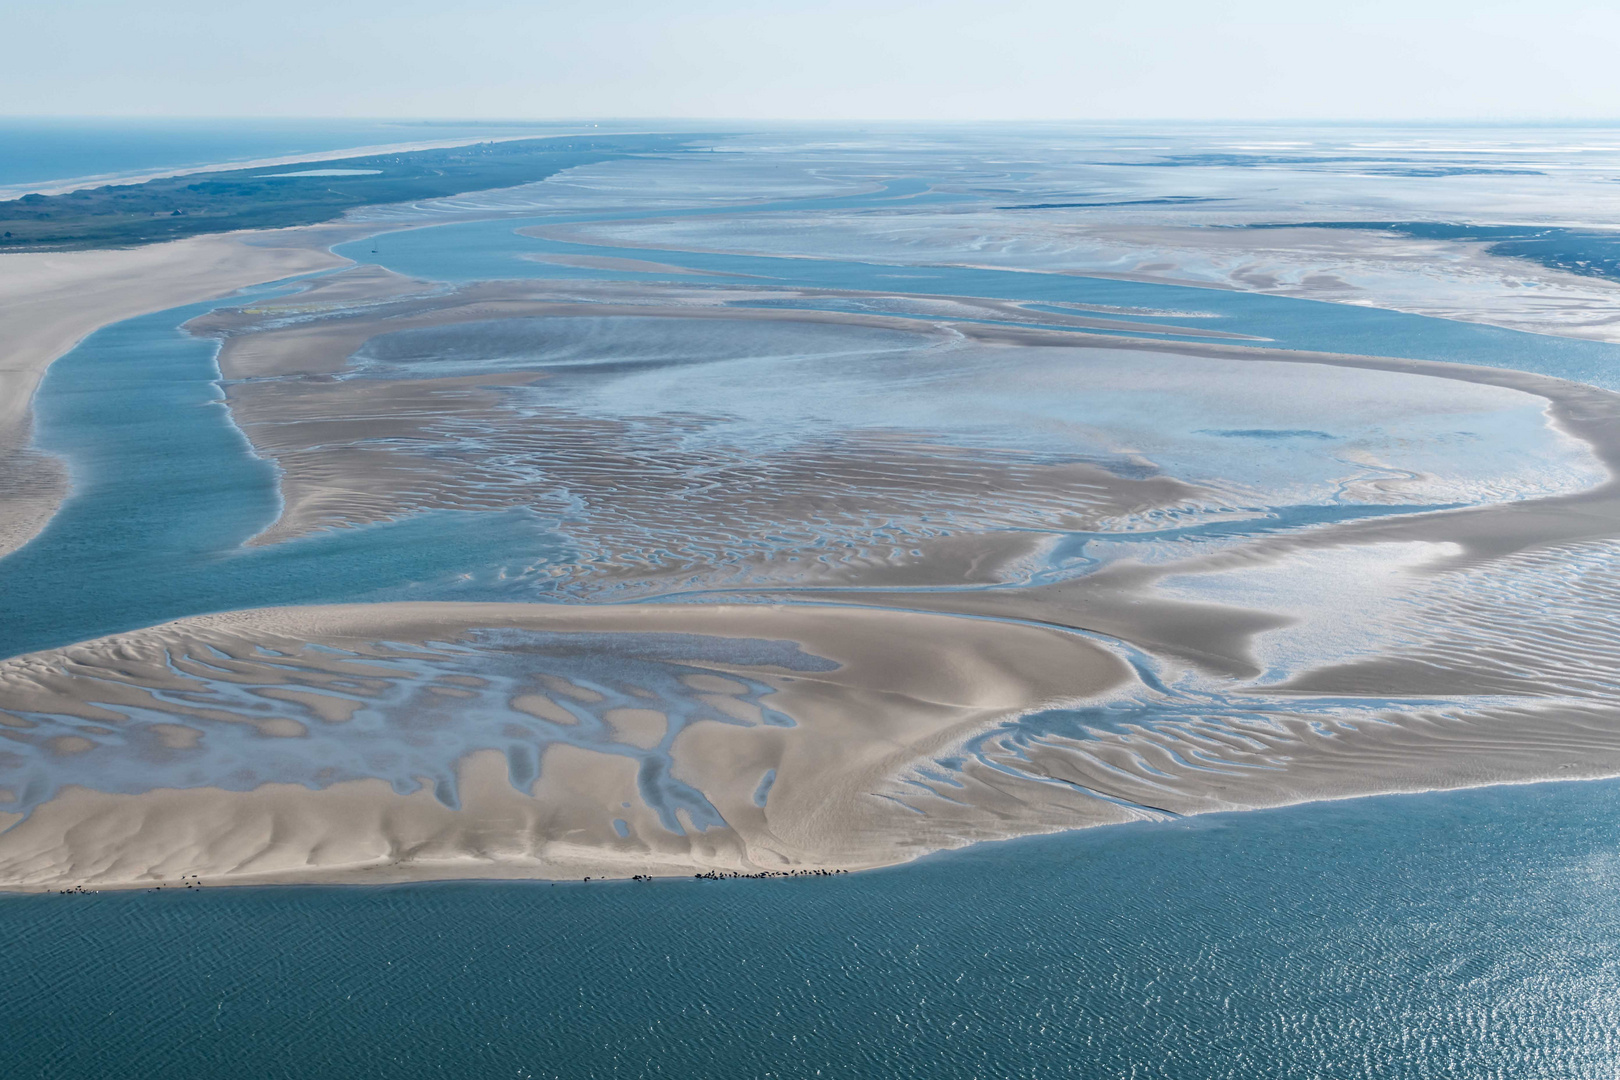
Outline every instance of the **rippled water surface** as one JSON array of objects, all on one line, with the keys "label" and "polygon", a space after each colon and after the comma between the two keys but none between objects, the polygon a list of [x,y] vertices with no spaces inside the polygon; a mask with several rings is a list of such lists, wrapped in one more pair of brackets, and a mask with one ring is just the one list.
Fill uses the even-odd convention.
[{"label": "rippled water surface", "polygon": [[1620,864],[1613,845],[1620,786],[1602,781],[1383,798],[1039,838],[967,850],[889,871],[826,879],[566,885],[480,883],[386,888],[295,888],[0,898],[0,939],[7,959],[0,985],[10,1075],[46,1078],[105,1075],[215,1077],[297,1077],[923,1077],[1358,1078],[1608,1078],[1620,1067]]}]

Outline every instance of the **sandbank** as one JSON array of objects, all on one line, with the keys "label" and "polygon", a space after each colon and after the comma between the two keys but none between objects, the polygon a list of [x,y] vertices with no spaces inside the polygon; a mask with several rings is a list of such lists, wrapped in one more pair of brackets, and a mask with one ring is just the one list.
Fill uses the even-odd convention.
[{"label": "sandbank", "polygon": [[[1258,230],[1210,226],[1275,221],[1271,216],[1217,214],[1198,224],[1187,223],[1186,210],[1176,209],[1176,225],[1148,211],[1098,219],[1096,210],[1002,211],[986,209],[949,216],[945,242],[927,250],[940,237],[940,221],[931,219],[919,250],[906,243],[903,214],[873,214],[855,224],[827,212],[788,219],[797,247],[790,251],[768,245],[720,244],[700,224],[674,219],[563,224],[536,228],[533,236],[635,252],[734,254],[781,258],[861,261],[877,257],[896,264],[952,266],[1009,272],[1055,274],[1266,294],[1361,305],[1539,333],[1612,342],[1620,341],[1620,322],[1615,303],[1620,283],[1543,266],[1526,259],[1492,254],[1482,242],[1423,239],[1379,231],[1360,232],[1304,226]],[[881,246],[884,228],[898,228],[901,238],[885,251]],[[783,217],[755,218],[764,231],[782,227]],[[1372,221],[1388,210],[1364,210]],[[689,243],[678,229],[694,229]]]},{"label": "sandbank", "polygon": [[[672,704],[647,701],[637,717],[607,715],[617,742],[593,747],[542,741],[538,778],[515,787],[501,749],[475,750],[458,764],[459,810],[436,800],[432,787],[401,796],[382,780],[348,780],[317,789],[274,782],[241,792],[202,787],[117,795],[69,784],[0,836],[0,885],[7,888],[138,887],[193,874],[212,882],[401,880],[440,877],[550,877],[873,867],[1008,831],[977,811],[929,817],[906,803],[905,772],[1002,719],[1045,705],[1087,698],[1128,681],[1129,667],[1087,640],[1051,629],[948,617],[832,607],[699,605],[583,607],[554,605],[425,603],[274,609],[195,618],[0,663],[0,693],[13,742],[35,738],[26,716],[81,716],[93,730],[83,741],[136,739],[162,693],[167,725],[202,733],[170,755],[200,754],[225,725],[259,727],[264,737],[297,741],[283,729],[264,732],[267,715],[213,706],[200,694],[210,679],[331,694],[335,685],[384,680],[401,642],[477,645],[476,628],[582,635],[551,648],[603,649],[603,635],[688,635],[694,652],[684,684],[701,700],[724,698],[740,677],[772,688],[765,702],[792,725],[753,722],[745,702],[733,697],[729,718],[688,723],[667,750],[675,777],[702,792],[726,824],[672,829],[649,806],[637,781],[653,713]],[[703,656],[703,638],[795,642],[815,664],[739,663]],[[277,711],[328,733],[354,721],[320,716],[283,693]],[[1077,795],[1067,800],[1084,820],[1126,820],[1132,815],[1109,803]],[[600,694],[552,677],[542,693],[582,709]],[[763,806],[754,798],[768,769],[775,777]],[[535,711],[520,699],[511,714],[515,722]],[[451,685],[470,694],[476,675]],[[556,731],[537,719],[527,731]]]},{"label": "sandbank", "polygon": [[[1249,671],[1242,641],[1276,622],[1260,613],[1159,603],[1144,593],[1153,581],[1173,573],[1194,573],[1310,547],[1418,540],[1461,545],[1466,559],[1485,559],[1536,546],[1616,535],[1620,512],[1620,394],[1516,369],[1279,349],[1248,342],[1170,341],[1094,333],[1090,320],[1034,325],[1071,318],[968,297],[902,297],[822,290],[494,282],[428,296],[393,298],[294,325],[275,326],[276,306],[253,312],[219,311],[191,324],[195,332],[228,334],[222,355],[234,415],[260,451],[283,468],[284,516],[255,542],[270,543],[327,527],[369,523],[433,508],[497,509],[522,505],[545,511],[525,477],[504,477],[436,442],[430,430],[448,423],[490,431],[508,461],[521,454],[543,460],[578,493],[609,482],[640,530],[686,507],[669,502],[662,457],[630,471],[601,464],[633,453],[627,433],[562,413],[500,412],[501,387],[544,378],[540,372],[450,379],[291,381],[282,376],[325,376],[343,369],[356,350],[378,333],[510,318],[597,316],[759,321],[897,331],[927,345],[1096,349],[1165,353],[1186,357],[1369,369],[1500,387],[1544,399],[1550,424],[1590,447],[1612,479],[1580,493],[1458,510],[1375,518],[1260,538],[1233,550],[1149,568],[1126,565],[1063,584],[1021,591],[868,593],[854,602],[1031,618],[1100,631],[1225,671]],[[757,519],[766,530],[822,516],[838,501],[839,477],[860,473],[860,487],[952,484],[1017,495],[1031,505],[1066,505],[1068,528],[1197,500],[1200,489],[1168,476],[1131,480],[1082,463],[1013,473],[986,466],[946,447],[900,441],[850,449],[849,460],[789,462],[770,482],[773,492],[806,491],[801,505],[779,498],[749,514],[746,481],[730,482],[723,516],[744,530]],[[929,586],[989,583],[1035,550],[1038,521],[1019,521],[1022,532],[957,530],[929,572],[876,555],[841,578],[790,582],[796,586],[924,589]],[[659,543],[714,527],[700,515],[660,534]],[[859,307],[836,311],[748,305],[834,300]],[[876,455],[893,464],[877,481],[859,463]],[[923,317],[888,314],[897,303]]]},{"label": "sandbank", "polygon": [[522,256],[526,260],[545,264],[586,269],[685,276],[721,276],[709,271],[696,270],[665,263],[643,260],[605,256],[534,253]]},{"label": "sandbank", "polygon": [[[483,421],[504,378],[401,380],[382,388],[321,382],[378,332],[514,317],[603,315],[795,321],[865,327],[987,347],[1099,348],[1384,370],[1496,385],[1543,398],[1549,423],[1591,447],[1611,479],[1579,494],[1298,529],[1149,566],[1126,561],[1054,586],[938,591],[932,578],[860,576],[858,591],[797,592],[795,604],[537,605],[424,604],[282,609],[200,617],[0,662],[0,704],[16,721],[5,734],[69,762],[91,760],[103,741],[148,729],[166,753],[206,748],[212,725],[244,725],[285,744],[352,721],[363,704],[333,693],[335,663],[359,664],[341,682],[402,678],[363,668],[366,655],[389,660],[396,643],[480,645],[474,631],[491,628],[608,636],[654,633],[794,642],[833,667],[812,672],[699,658],[694,688],[736,724],[709,720],[683,728],[667,751],[675,776],[702,793],[726,824],[674,828],[645,800],[637,761],[668,732],[657,701],[604,716],[617,750],[546,742],[535,780],[519,785],[501,748],[476,747],[458,759],[455,806],[426,785],[404,793],[380,778],[111,792],[70,781],[0,835],[0,887],[146,887],[193,873],[210,883],[610,876],[869,868],[977,841],[1098,824],[1374,794],[1548,779],[1620,775],[1620,699],[1602,677],[1542,677],[1537,643],[1515,643],[1502,610],[1442,612],[1465,632],[1410,654],[1325,664],[1269,691],[1301,701],[1254,716],[1235,706],[1111,726],[1079,724],[1036,736],[1003,724],[1034,711],[1153,693],[1097,633],[1232,681],[1236,699],[1258,672],[1252,640],[1289,623],[1281,614],[1179,599],[1156,588],[1165,579],[1287,559],[1305,550],[1415,542],[1455,546],[1443,569],[1459,571],[1620,537],[1620,394],[1515,370],[1096,334],[1097,320],[999,310],[1023,325],[971,323],[989,310],[971,298],[918,297],[915,315],[736,307],[742,288],[638,293],[623,286],[487,284],[429,296],[420,284],[373,272],[331,282],[258,311],[211,314],[193,328],[233,333],[220,362],[233,377],[304,375],[253,394],[233,386],[231,406],[256,445],[283,465],[289,496],[285,535],[346,522],[323,515],[358,506],[376,518],[409,511],[382,480],[396,463],[342,475],[316,451],[341,439],[410,438],[391,424],[430,412],[446,394]],[[940,564],[958,584],[1030,553],[1005,536],[963,536]],[[507,702],[516,717],[565,725],[567,687],[549,686]],[[269,711],[235,714],[193,685],[208,678],[252,686]],[[1122,479],[1074,472],[1061,483],[1126,492],[1119,506],[1187,496],[1187,489],[1127,492]],[[727,677],[758,680],[793,727],[759,722],[759,703],[723,691]],[[454,507],[468,484],[416,471],[400,485]],[[1576,633],[1602,633],[1619,589],[1604,585]],[[620,433],[568,431],[592,468]],[[72,277],[38,302],[70,331]],[[331,313],[331,317],[252,333],[266,312]],[[475,667],[430,690],[447,698],[479,692]],[[277,446],[266,431],[296,432],[289,418],[322,431],[321,438]],[[336,257],[292,244],[277,259],[331,266]],[[159,310],[185,301],[109,290],[123,303]],[[895,445],[883,453],[923,479],[937,446],[908,466]],[[33,727],[46,715],[84,721],[70,734]],[[1487,631],[1494,653],[1483,669],[1469,652]],[[1321,695],[1350,699],[1336,714],[1306,706]],[[172,244],[221,245],[220,262],[237,257],[229,237]],[[824,485],[838,473],[819,459],[804,471]],[[1606,646],[1575,657],[1586,668],[1612,654]],[[825,292],[820,299],[867,302],[873,295]],[[622,493],[637,468],[604,480]],[[343,650],[353,660],[324,659],[310,648]],[[181,269],[175,289],[205,285]],[[257,281],[297,273],[278,264]],[[747,599],[784,597],[754,586]],[[978,490],[1002,481],[974,474]]]},{"label": "sandbank", "polygon": [[[423,603],[255,610],[194,618],[0,663],[0,702],[29,716],[82,714],[80,744],[56,752],[61,763],[85,760],[98,742],[134,739],[152,719],[135,711],[166,694],[168,754],[197,754],[227,726],[253,725],[284,746],[356,722],[299,705],[295,693],[277,697],[280,716],[221,708],[203,691],[209,679],[326,694],[365,682],[380,701],[402,647],[487,649],[480,628],[550,634],[545,647],[575,656],[641,635],[689,635],[693,655],[676,659],[692,696],[732,702],[732,719],[689,723],[668,748],[674,776],[699,791],[725,821],[697,828],[683,809],[676,829],[646,799],[644,752],[672,701],[645,700],[631,716],[608,717],[615,744],[542,743],[535,779],[517,784],[501,747],[473,749],[457,762],[455,805],[436,797],[432,783],[402,794],[380,777],[311,785],[274,781],[235,791],[205,784],[116,794],[69,782],[0,835],[0,887],[15,890],[152,887],[190,874],[203,884],[402,881],[453,878],[548,879],[867,869],[974,842],[1087,826],[1397,792],[1620,775],[1620,702],[1491,701],[1254,714],[1210,712],[1039,733],[1005,722],[1044,707],[1070,709],[1152,693],[1106,648],[1073,634],[1015,622],[833,606],[737,605],[584,606]],[[793,641],[817,666],[705,656],[702,640]],[[601,695],[582,683],[551,676],[539,695],[586,711]],[[750,681],[772,688],[765,702],[794,723],[764,724],[735,692]],[[449,686],[471,694],[481,679],[465,674]],[[14,745],[40,729],[14,726],[7,732]],[[512,700],[514,719],[535,714],[531,703]]]}]

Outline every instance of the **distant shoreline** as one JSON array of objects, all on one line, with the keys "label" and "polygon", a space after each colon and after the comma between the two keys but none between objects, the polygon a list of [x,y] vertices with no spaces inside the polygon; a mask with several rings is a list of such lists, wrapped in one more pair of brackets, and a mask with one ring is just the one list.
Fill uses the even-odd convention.
[{"label": "distant shoreline", "polygon": [[[229,294],[241,288],[353,264],[330,251],[331,246],[399,227],[372,222],[351,223],[340,220],[350,207],[340,207],[323,219],[298,223],[252,222],[245,227],[198,231],[188,236],[130,243],[117,239],[14,251],[0,244],[0,399],[0,469],[9,479],[0,492],[0,558],[25,544],[43,529],[69,490],[61,462],[30,450],[33,394],[48,367],[95,331],[122,320]],[[344,150],[166,173],[162,178],[228,174],[279,165],[355,160],[354,151]],[[521,136],[415,145],[459,147],[537,140]],[[502,176],[494,184],[470,186],[462,190],[486,190],[530,179]],[[103,188],[134,188],[153,179],[113,181]],[[555,162],[545,176],[579,163]],[[19,200],[0,201],[0,217]],[[399,200],[382,198],[362,205],[386,205]],[[67,181],[63,191],[84,190]]]},{"label": "distant shoreline", "polygon": [[488,140],[441,149],[357,156],[328,156],[321,163],[346,165],[348,175],[266,176],[261,169],[313,162],[308,158],[278,162],[277,166],[240,167],[179,175],[137,183],[119,183],[54,195],[32,194],[0,203],[0,252],[63,251],[142,245],[205,234],[314,225],[338,221],[350,211],[369,206],[406,204],[526,185],[578,166],[646,153],[679,153],[704,136],[692,132],[653,135],[577,136]]},{"label": "distant shoreline", "polygon": [[[355,157],[455,148],[493,142],[505,142],[544,136],[519,135],[465,139],[431,140],[349,147],[341,149],[193,165],[131,173],[93,174],[0,187],[0,203],[13,201],[30,194],[50,196],[103,187],[140,185],[155,180],[284,165],[334,161]],[[591,133],[584,129],[557,133],[559,137]]]}]

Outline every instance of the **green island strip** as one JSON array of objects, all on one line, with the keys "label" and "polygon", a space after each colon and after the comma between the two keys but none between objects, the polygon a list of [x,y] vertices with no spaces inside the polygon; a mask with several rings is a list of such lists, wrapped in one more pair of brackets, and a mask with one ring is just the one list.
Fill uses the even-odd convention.
[{"label": "green island strip", "polygon": [[33,194],[0,202],[0,251],[66,250],[143,245],[206,233],[308,225],[330,221],[359,206],[409,202],[516,186],[541,180],[568,168],[641,154],[684,152],[705,136],[690,134],[628,135],[542,138],[480,143],[467,146],[184,175],[50,195]]}]

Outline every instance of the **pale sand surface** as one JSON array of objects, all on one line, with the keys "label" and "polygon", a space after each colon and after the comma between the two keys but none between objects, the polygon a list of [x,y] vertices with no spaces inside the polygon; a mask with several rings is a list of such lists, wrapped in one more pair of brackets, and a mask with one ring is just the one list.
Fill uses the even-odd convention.
[{"label": "pale sand surface", "polygon": [[[220,309],[187,324],[193,333],[224,336],[219,364],[229,378],[339,372],[359,345],[379,333],[499,319],[556,316],[643,316],[757,320],[884,329],[944,339],[979,329],[965,320],[990,320],[1077,331],[1102,329],[1238,342],[1256,342],[1248,336],[1190,326],[1099,318],[1078,304],[1063,312],[1030,309],[1017,302],[964,296],[896,295],[846,290],[565,281],[488,281],[452,288],[434,288],[371,266],[322,280],[294,296],[239,309]],[[324,314],[329,318],[291,326],[275,324],[284,314]],[[811,304],[840,302],[846,310],[816,310]],[[806,307],[748,306],[752,304],[806,303]]]},{"label": "pale sand surface", "polygon": [[[1048,628],[848,608],[755,606],[565,607],[515,604],[415,604],[265,610],[204,616],[0,664],[0,702],[22,712],[78,713],[110,732],[131,723],[119,711],[155,701],[152,694],[185,690],[188,670],[207,675],[225,665],[235,679],[303,680],[313,691],[340,674],[346,681],[377,677],[363,655],[388,656],[389,643],[464,639],[471,628],[717,636],[798,642],[805,652],[831,662],[812,672],[694,660],[706,672],[690,689],[716,697],[737,686],[732,673],[771,684],[770,706],[792,718],[794,727],[749,723],[747,707],[733,710],[741,720],[696,722],[684,728],[670,749],[676,776],[703,791],[728,826],[685,830],[686,836],[662,826],[636,787],[636,760],[570,745],[550,745],[528,792],[515,790],[500,751],[472,752],[459,765],[461,810],[436,802],[431,789],[399,796],[380,780],[355,780],[312,791],[299,785],[266,784],[245,793],[211,788],[108,794],[71,786],[0,836],[0,882],[11,888],[134,886],[199,873],[205,881],[398,880],[431,877],[559,877],[880,866],[941,847],[1027,830],[1036,820],[1001,822],[1010,798],[985,787],[988,814],[968,803],[926,817],[888,793],[914,762],[936,756],[997,721],[1046,704],[1084,698],[1124,683],[1129,669],[1093,643]],[[290,731],[263,731],[266,717],[172,704],[170,726],[202,731],[205,744],[211,724],[261,725],[261,734],[296,738]],[[626,746],[648,746],[662,723],[656,702],[606,718]],[[1125,820],[1132,814],[1089,797],[1059,793],[1041,801],[1071,808],[1066,821]],[[359,661],[311,653],[297,669],[262,652],[296,655],[308,642],[352,650]],[[768,769],[776,770],[764,808],[754,798]],[[556,678],[546,708],[557,709]]]},{"label": "pale sand surface", "polygon": [[[269,782],[243,792],[196,786],[118,795],[70,785],[0,836],[0,885],[15,890],[140,887],[198,874],[204,883],[373,882],[444,878],[564,878],[861,868],[897,863],[934,850],[1034,832],[1381,793],[1620,774],[1620,702],[1574,701],[1370,709],[1362,713],[1181,716],[1034,738],[1000,723],[1034,709],[1145,693],[1126,665],[1083,639],[1039,626],[843,607],[677,605],[604,607],[468,604],[394,604],[261,610],[195,618],[0,664],[0,698],[10,709],[78,711],[106,732],[137,724],[122,713],[167,689],[173,716],[160,734],[181,748],[207,743],[219,724],[258,724],[265,736],[294,742],[302,731],[273,728],[274,718],[224,713],[182,692],[201,661],[243,683],[274,677],[316,688],[377,675],[400,644],[465,640],[474,627],[600,634],[667,633],[791,641],[838,666],[819,672],[693,658],[692,691],[725,698],[746,679],[770,683],[769,705],[794,719],[791,727],[716,721],[687,725],[670,749],[676,776],[703,792],[727,824],[673,832],[643,800],[633,757],[554,742],[544,749],[536,781],[514,788],[501,750],[471,750],[458,763],[460,809],[435,799],[431,785],[400,795],[382,780],[346,780],[319,788]],[[663,723],[659,701],[607,718],[624,747],[647,746]],[[544,709],[594,693],[553,677]],[[763,807],[754,800],[766,769],[776,773]],[[301,726],[349,722],[308,712]],[[308,642],[346,653],[301,653]],[[71,758],[89,746],[59,748]]]},{"label": "pale sand surface", "polygon": [[535,253],[521,256],[528,261],[560,266],[614,271],[691,276],[725,276],[706,271],[689,269],[671,264],[644,260],[603,256]]},{"label": "pale sand surface", "polygon": [[1359,304],[1532,332],[1612,342],[1620,341],[1620,283],[1545,267],[1530,260],[1490,254],[1485,243],[1429,240],[1376,231],[1297,228],[1260,230],[1118,225],[1074,229],[1077,242],[1096,245],[1102,258],[1113,252],[1139,269],[1098,275],[1226,288],[1332,302]]},{"label": "pale sand surface", "polygon": [[[1584,384],[1521,371],[1425,361],[1178,343],[1176,353],[1420,373],[1513,389],[1547,399],[1549,423],[1590,447],[1611,478],[1594,488],[1571,494],[1458,509],[1351,521],[1260,537],[1229,548],[1149,565],[1126,561],[1072,581],[1023,589],[950,592],[868,590],[855,597],[833,591],[807,593],[818,598],[1006,618],[1028,619],[1100,632],[1228,677],[1251,677],[1259,673],[1248,646],[1255,635],[1287,623],[1275,614],[1185,601],[1154,592],[1153,585],[1171,576],[1203,574],[1281,560],[1299,551],[1414,542],[1457,545],[1458,554],[1435,565],[1434,572],[1459,570],[1529,551],[1620,536],[1620,395]],[[1085,335],[985,326],[974,331],[981,339],[1024,345],[1066,345]],[[1163,343],[1109,339],[1097,339],[1111,348],[1164,350]]]},{"label": "pale sand surface", "polygon": [[[378,299],[364,304],[347,273],[327,278],[306,293],[248,310],[216,312],[187,324],[193,332],[226,335],[221,355],[233,415],[258,451],[280,465],[283,514],[252,543],[270,544],[322,529],[385,521],[423,510],[530,508],[549,515],[567,508],[546,501],[559,484],[594,509],[592,524],[569,527],[592,554],[593,572],[642,589],[716,570],[716,552],[738,546],[737,536],[776,534],[800,538],[723,568],[727,583],[768,577],[899,586],[992,583],[1039,546],[1041,537],[1006,526],[1061,522],[1078,527],[1187,502],[1199,489],[1168,477],[1123,478],[1085,461],[1035,465],[1010,452],[974,454],[917,436],[849,433],[833,445],[767,451],[741,460],[683,445],[675,431],[657,432],[658,423],[577,415],[533,401],[518,410],[506,406],[505,390],[543,381],[544,371],[433,378],[332,380],[360,347],[377,334],[521,318],[676,318],[723,327],[740,323],[890,330],[918,348],[948,347],[966,340],[960,326],[863,311],[835,312],[735,306],[750,299],[800,298],[800,292],[562,283],[498,283],[399,299],[400,282],[377,278]],[[885,548],[870,537],[885,516],[952,513],[961,525],[983,518],[986,528],[908,539]],[[905,298],[958,317],[985,313],[956,298]],[[824,558],[828,529],[866,539]],[[471,449],[445,443],[445,430],[483,432]],[[285,312],[314,313],[333,303],[330,316],[278,326]],[[820,292],[814,296],[889,303],[863,294]],[[328,289],[344,289],[342,305],[324,297]],[[543,462],[544,477],[517,465]]]},{"label": "pale sand surface", "polygon": [[64,493],[64,478],[57,463],[29,451],[29,406],[35,389],[49,364],[93,331],[110,323],[226,294],[246,286],[344,265],[347,261],[325,250],[332,242],[362,233],[353,227],[337,226],[198,237],[137,248],[55,253],[13,253],[0,256],[0,446],[0,555],[21,546],[41,529]]},{"label": "pale sand surface", "polygon": [[[953,508],[952,484],[960,481],[965,506],[994,491],[1035,508],[1062,505],[1070,529],[1190,502],[1201,489],[1166,476],[1131,481],[1082,463],[1013,473],[993,459],[966,461],[959,452],[920,442],[848,447],[848,461],[823,456],[779,463],[753,506],[746,477],[727,483],[723,506],[707,507],[701,498],[671,503],[669,474],[680,466],[664,445],[637,470],[605,469],[599,463],[619,456],[637,460],[630,435],[607,424],[533,409],[526,417],[496,409],[501,385],[533,381],[538,375],[521,373],[496,377],[333,381],[271,379],[235,383],[229,390],[234,415],[260,452],[283,468],[284,516],[255,541],[266,544],[326,527],[368,523],[433,508],[492,509],[538,505],[532,479],[502,475],[438,442],[431,432],[447,423],[475,426],[500,442],[504,457],[541,459],[577,493],[607,484],[638,532],[668,517],[672,528],[655,538],[660,546],[691,541],[716,525],[702,516],[712,508],[730,531],[741,524],[825,521],[847,474],[853,504],[899,513],[923,490]],[[933,318],[908,319],[880,313],[897,298],[819,291],[812,298],[863,305],[860,309],[832,312],[746,306],[750,300],[810,296],[805,291],[579,284],[491,283],[429,296],[387,300],[328,318],[251,332],[278,309],[218,313],[192,323],[195,332],[229,333],[220,362],[233,378],[331,374],[376,333],[514,317],[601,315],[814,324],[902,331],[924,344],[1136,350],[1190,357],[1369,369],[1484,384],[1546,399],[1550,423],[1588,446],[1614,476],[1620,457],[1620,397],[1606,391],[1531,373],[1456,364],[1271,349],[1251,345],[1099,336],[1080,318],[1069,329],[959,321],[973,316],[1065,318],[967,298],[900,298]],[[1577,495],[1323,527],[1262,539],[1227,552],[1150,569],[1129,565],[1037,590],[865,596],[862,602],[1011,615],[1100,630],[1225,670],[1246,671],[1242,641],[1274,622],[1260,613],[1204,613],[1185,604],[1157,605],[1142,589],[1165,574],[1219,569],[1225,563],[1279,556],[1296,547],[1415,540],[1459,543],[1469,559],[1505,554],[1524,547],[1611,535],[1620,512],[1613,481]],[[1005,581],[1008,569],[1034,554],[1038,538],[988,527],[927,544],[919,562],[872,552],[820,579],[803,578],[803,560],[792,563],[797,585],[899,588]],[[654,569],[632,557],[637,539],[628,534],[607,545],[632,578]],[[893,465],[879,481],[861,464],[876,455]],[[873,482],[890,493],[882,505],[871,500]]]},{"label": "pale sand surface", "polygon": [[[640,796],[634,757],[553,743],[528,791],[513,788],[502,752],[476,749],[459,759],[460,810],[435,798],[431,785],[402,796],[381,779],[347,779],[319,788],[268,782],[243,792],[196,786],[117,795],[70,784],[0,836],[0,883],[9,888],[136,887],[195,873],[212,882],[377,881],[429,878],[605,876],[878,866],[974,841],[1117,821],[1399,791],[1620,774],[1620,699],[1602,673],[1620,586],[1587,575],[1580,614],[1531,631],[1512,612],[1530,593],[1516,577],[1491,606],[1436,599],[1434,612],[1459,631],[1449,639],[1425,623],[1422,650],[1348,659],[1297,675],[1279,694],[1456,696],[1457,702],[1382,707],[1337,717],[1272,710],[1263,721],[1221,713],[1027,740],[996,725],[1043,706],[1142,690],[1122,662],[1058,625],[1102,633],[1240,683],[1257,675],[1256,637],[1289,624],[1288,615],[1191,601],[1159,588],[1166,579],[1278,562],[1315,550],[1417,542],[1455,546],[1439,570],[1535,576],[1620,533],[1620,480],[1576,495],[1303,529],[1152,566],[1125,562],[1062,585],[942,593],[905,587],[928,579],[861,577],[883,589],[818,594],[833,607],[704,604],[608,607],[432,604],[286,609],[201,617],[0,663],[0,709],[83,717],[91,726],[44,744],[63,761],[94,752],[97,726],[134,726],[119,708],[155,707],[169,719],[146,727],[175,752],[207,744],[210,724],[252,724],[263,738],[293,742],[324,725],[348,724],[358,705],[328,688],[336,664],[300,652],[310,643],[387,656],[392,643],[452,641],[485,626],[600,633],[660,632],[793,641],[840,666],[813,674],[699,663],[716,682],[692,685],[749,727],[703,721],[684,729],[669,752],[678,772],[722,813],[726,827],[672,832]],[[222,360],[229,374],[329,374],[384,324],[390,329],[520,315],[633,314],[713,318],[734,293],[663,292],[654,304],[580,284],[573,299],[503,284],[447,292],[381,272],[327,279],[304,294],[218,321],[219,329],[241,330],[265,313],[334,311],[333,320],[232,338]],[[973,300],[922,297],[933,324],[874,313],[724,309],[723,318],[826,321],[1020,347],[1101,347],[1408,372],[1511,388],[1546,399],[1549,422],[1590,446],[1612,475],[1620,461],[1620,395],[1523,372],[1445,364],[1092,335],[1078,317],[1069,330],[971,324]],[[379,470],[355,472],[279,447],[293,507],[321,525],[320,506],[389,491]],[[227,654],[234,677],[274,681],[259,696],[279,703],[275,714],[237,715],[174,697],[200,669],[174,657]],[[233,389],[232,408],[256,442],[253,416],[353,424],[354,397],[318,401],[319,381],[254,404]],[[945,567],[997,569],[1028,552],[1007,537],[960,537]],[[645,750],[667,729],[657,701],[604,717],[622,746]],[[400,389],[425,399],[368,401],[366,412],[409,416],[436,395],[477,395],[500,381],[489,378]],[[771,683],[770,705],[797,721],[790,729],[757,722],[757,706],[725,691],[728,673]],[[511,700],[513,711],[566,724],[566,684]],[[302,675],[263,658],[258,645],[301,656]],[[291,263],[335,256],[293,245],[268,249]],[[764,808],[754,798],[766,770],[777,774]],[[432,688],[439,695],[474,692],[476,679]],[[153,311],[228,290],[221,288],[140,308]],[[8,725],[8,739],[31,739],[27,726]],[[947,780],[933,763],[961,758]],[[301,271],[267,267],[262,281]],[[1107,488],[1106,477],[1064,479]],[[355,436],[400,435],[388,425]],[[825,481],[826,461],[806,470]]]}]

